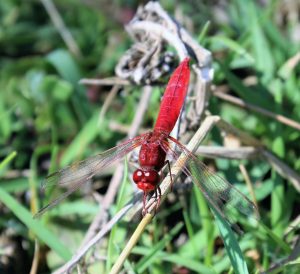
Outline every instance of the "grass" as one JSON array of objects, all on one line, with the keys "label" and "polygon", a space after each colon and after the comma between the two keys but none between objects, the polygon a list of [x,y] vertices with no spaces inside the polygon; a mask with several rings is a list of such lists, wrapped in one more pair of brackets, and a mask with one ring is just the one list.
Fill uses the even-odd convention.
[{"label": "grass", "polygon": [[[0,121],[0,213],[1,242],[7,244],[0,244],[0,273],[29,273],[35,254],[35,238],[39,239],[39,267],[37,273],[50,273],[69,260],[79,246],[96,214],[104,207],[102,203],[115,168],[111,167],[98,176],[93,185],[88,185],[71,196],[40,219],[31,219],[40,206],[61,193],[60,189],[47,189],[44,197],[40,192],[40,184],[47,174],[67,165],[113,147],[126,136],[120,125],[130,127],[143,88],[130,85],[119,91],[99,124],[99,116],[104,102],[110,91],[110,86],[91,87],[78,84],[81,78],[101,78],[115,76],[114,67],[131,43],[122,26],[128,15],[135,13],[137,2],[116,2],[102,4],[99,9],[77,1],[66,0],[55,4],[66,25],[71,32],[81,51],[81,56],[74,56],[60,37],[40,2],[4,1],[0,2]],[[205,199],[197,189],[181,191],[175,189],[161,207],[156,216],[141,235],[124,265],[127,273],[243,273],[255,273],[275,267],[272,273],[298,273],[300,268],[297,247],[299,196],[293,184],[283,177],[263,159],[248,160],[204,159],[207,164],[211,165],[224,177],[242,191],[248,191],[238,165],[244,165],[252,182],[260,213],[259,227],[240,215],[236,215],[245,233],[241,236],[234,234],[220,215],[214,218]],[[299,121],[300,96],[299,57],[299,43],[294,36],[298,22],[288,15],[292,10],[285,6],[286,13],[282,12],[282,1],[270,1],[263,7],[254,1],[246,5],[243,0],[236,0],[225,6],[190,2],[180,3],[175,7],[171,2],[161,1],[162,6],[172,15],[181,11],[183,22],[192,24],[193,34],[213,55],[213,66],[215,70],[213,88],[217,91],[225,91],[263,109]],[[211,95],[208,107],[209,111],[262,142],[264,146],[285,163],[299,173],[300,169],[299,148],[299,131],[261,114],[237,106]],[[86,256],[86,264],[81,264],[82,270],[91,273],[108,273],[139,223],[138,218],[129,219],[129,214],[114,227],[101,241],[101,245]],[[132,195],[133,189],[130,180],[132,169],[126,162],[126,170],[122,175],[123,181],[118,197],[109,207],[106,218],[111,219]],[[141,129],[151,128],[155,122],[163,87],[154,89]],[[222,145],[223,137],[215,128],[204,142],[208,145]],[[112,127],[112,122],[120,126],[116,129]]]}]

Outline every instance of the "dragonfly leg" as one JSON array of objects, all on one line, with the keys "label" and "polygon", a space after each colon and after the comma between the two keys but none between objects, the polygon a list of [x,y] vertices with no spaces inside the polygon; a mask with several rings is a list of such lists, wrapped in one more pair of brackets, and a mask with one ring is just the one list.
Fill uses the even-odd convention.
[{"label": "dragonfly leg", "polygon": [[146,205],[147,197],[147,193],[148,192],[144,191],[143,196],[143,204],[142,215],[145,216],[147,212]]},{"label": "dragonfly leg", "polygon": [[[158,209],[160,205],[161,197],[162,195],[161,190],[159,186],[157,186],[154,192],[155,197],[154,198],[156,202],[156,204],[154,210],[154,214],[155,216],[156,212]],[[148,212],[146,207],[147,197],[147,193],[148,192],[144,191],[143,196],[143,205],[142,214],[144,217],[147,213]]]},{"label": "dragonfly leg", "polygon": [[[155,197],[154,198],[156,202],[157,202],[158,199],[157,188],[156,188],[154,192]],[[154,215],[156,215],[157,207],[157,203],[156,204],[154,210]]]},{"label": "dragonfly leg", "polygon": [[168,166],[168,170],[171,182],[170,187],[170,192],[174,191],[173,190],[173,181],[174,183],[173,178],[171,171],[171,167],[170,162],[169,160],[166,160],[165,164],[169,165]]},{"label": "dragonfly leg", "polygon": [[161,197],[162,193],[161,195],[161,190],[159,186],[157,186],[157,188],[155,190],[155,197],[156,201],[155,210],[155,215],[156,213],[156,212],[158,209],[160,205]]}]

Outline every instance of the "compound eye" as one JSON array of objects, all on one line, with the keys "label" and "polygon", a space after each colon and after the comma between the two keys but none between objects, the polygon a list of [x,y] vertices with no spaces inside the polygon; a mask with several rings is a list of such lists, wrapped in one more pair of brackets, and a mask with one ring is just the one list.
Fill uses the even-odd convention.
[{"label": "compound eye", "polygon": [[151,171],[146,171],[144,174],[145,177],[147,181],[148,182],[156,184],[159,182],[159,176],[157,171],[155,170],[149,170]]},{"label": "compound eye", "polygon": [[133,181],[136,183],[140,182],[144,177],[145,176],[143,171],[141,169],[137,169],[133,174]]}]

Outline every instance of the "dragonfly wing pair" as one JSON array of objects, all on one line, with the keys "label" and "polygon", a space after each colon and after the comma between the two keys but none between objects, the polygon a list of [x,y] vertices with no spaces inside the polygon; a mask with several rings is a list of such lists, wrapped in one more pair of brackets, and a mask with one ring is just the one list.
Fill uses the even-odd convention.
[{"label": "dragonfly wing pair", "polygon": [[[183,159],[181,160],[186,162],[179,165],[183,167],[183,172],[186,176],[190,176],[195,186],[199,188],[208,202],[209,206],[214,208],[223,218],[227,220],[238,233],[242,233],[239,227],[235,225],[230,217],[230,214],[237,210],[245,216],[248,217],[257,219],[259,218],[258,211],[255,205],[243,194],[235,187],[226,180],[208,168],[200,159],[177,140],[170,136],[169,135],[168,142],[163,143],[164,150],[168,152],[174,160]],[[179,157],[183,154],[185,157],[181,158]]]},{"label": "dragonfly wing pair", "polygon": [[123,158],[129,153],[136,148],[139,147],[148,136],[149,134],[146,133],[126,141],[117,146],[110,149],[104,152],[79,162],[73,164],[47,176],[42,184],[42,188],[44,189],[48,187],[55,186],[67,187],[68,190],[52,202],[41,209],[39,211],[34,217],[39,217],[46,211],[52,208],[57,204],[79,188],[96,174],[100,172],[106,167]]}]

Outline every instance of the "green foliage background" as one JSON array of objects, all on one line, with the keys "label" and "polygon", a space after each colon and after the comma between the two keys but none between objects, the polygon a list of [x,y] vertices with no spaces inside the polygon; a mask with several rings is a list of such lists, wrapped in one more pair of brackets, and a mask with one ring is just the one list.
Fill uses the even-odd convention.
[{"label": "green foliage background", "polygon": [[[40,182],[49,172],[112,147],[126,135],[110,128],[111,121],[130,126],[141,91],[135,87],[126,88],[116,97],[99,128],[97,118],[111,87],[85,87],[77,82],[82,78],[102,78],[114,75],[114,67],[131,43],[122,26],[135,14],[138,1],[86,1],[71,0],[55,1],[58,10],[80,49],[80,55],[73,55],[67,48],[40,1],[5,0],[0,2],[0,204],[0,273],[29,273],[34,251],[34,234],[40,238],[42,259],[39,273],[50,273],[71,256],[80,242],[98,208],[91,195],[75,194],[40,220],[33,220],[30,211],[35,211],[41,204],[51,200],[53,190],[46,192],[46,197],[41,197],[38,192]],[[186,21],[182,23],[191,26],[196,40],[207,21],[211,22],[207,33],[200,43],[213,52],[215,73],[214,83],[217,87],[226,86],[232,94],[260,107],[299,121],[300,115],[299,64],[292,67],[289,60],[299,52],[299,22],[291,14],[300,8],[296,1],[292,7],[282,1],[266,1],[263,6],[256,1],[220,1],[161,1],[162,6],[172,14],[181,13]],[[186,194],[187,204],[179,201],[164,205],[135,250],[126,267],[138,273],[181,273],[184,269],[190,273],[225,273],[232,271],[232,263],[219,239],[215,223],[199,217],[199,208],[205,210],[197,193],[193,191]],[[278,174],[264,160],[243,161],[253,182],[263,225],[258,229],[242,220],[245,230],[243,237],[239,237],[239,243],[250,273],[267,269],[290,255],[297,239],[298,223],[291,224],[299,213],[299,196],[293,185]],[[208,110],[219,115],[228,122],[259,139],[276,155],[296,171],[300,172],[299,148],[300,132],[264,116],[236,107],[212,96]],[[136,224],[123,221],[116,228],[110,241],[110,253],[106,255],[107,243],[98,253],[102,256],[109,256],[108,263],[115,260]],[[223,176],[243,190],[242,177],[238,168],[240,161],[217,160],[216,164]],[[147,128],[154,123],[159,105],[160,89],[155,89],[144,124]],[[88,273],[106,273],[108,265],[100,259],[89,268]],[[300,267],[297,262],[291,266],[284,263],[280,271],[296,274]],[[114,170],[109,170],[102,179],[101,191],[108,182]],[[219,143],[218,134],[212,134],[210,144]],[[127,182],[125,196],[131,192],[132,186]],[[109,213],[113,216],[117,206],[113,204]],[[291,225],[295,226],[291,233],[285,234]],[[13,247],[13,252],[9,253],[6,246]]]}]

